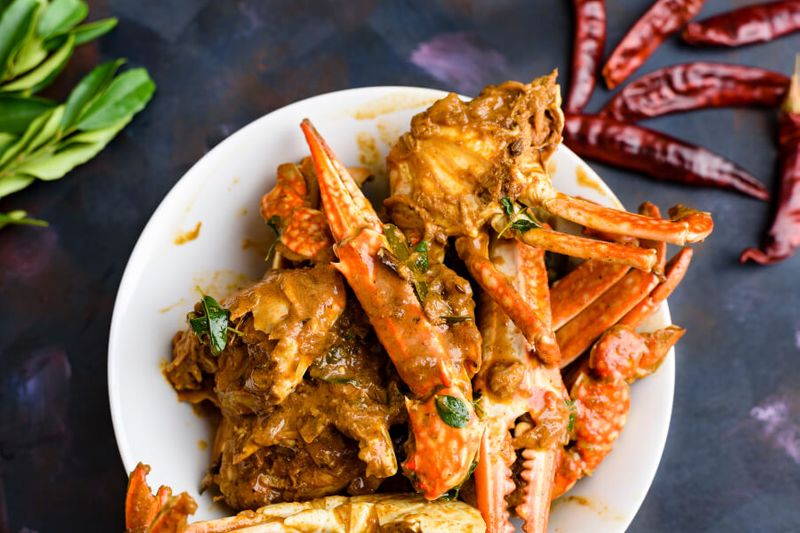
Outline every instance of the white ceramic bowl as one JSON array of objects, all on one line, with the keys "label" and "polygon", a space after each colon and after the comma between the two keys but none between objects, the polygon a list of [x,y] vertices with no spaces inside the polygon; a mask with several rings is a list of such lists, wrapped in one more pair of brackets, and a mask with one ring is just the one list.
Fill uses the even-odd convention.
[{"label": "white ceramic bowl", "polygon": [[[161,364],[170,357],[170,341],[176,330],[184,327],[185,315],[199,297],[198,288],[220,298],[250,280],[258,279],[266,268],[262,257],[247,244],[269,242],[270,232],[258,216],[259,197],[273,186],[277,164],[302,158],[308,152],[299,128],[300,120],[309,116],[345,164],[381,165],[390,144],[407,129],[411,116],[446,94],[437,90],[403,87],[374,87],[341,91],[310,98],[279,109],[242,128],[204,156],[177,183],[156,210],[138,240],[125,271],[114,308],[109,343],[108,375],[111,412],[118,446],[126,470],[130,472],[140,460],[151,465],[150,485],[168,484],[178,491],[187,490],[199,503],[196,520],[222,516],[227,511],[197,490],[208,466],[209,452],[202,444],[212,442],[212,429],[185,404],[180,402],[161,372]],[[656,374],[634,385],[629,420],[613,451],[590,479],[581,480],[568,496],[555,503],[549,530],[561,532],[621,532],[631,522],[646,494],[657,468],[667,435],[673,398],[674,357],[672,353]],[[554,185],[561,191],[611,206],[621,205],[608,188],[573,152],[562,146],[555,155]],[[666,304],[644,327],[657,328],[671,323]],[[178,246],[175,239],[198,224],[203,223],[197,238]],[[584,179],[577,178],[580,166],[585,169]]]}]

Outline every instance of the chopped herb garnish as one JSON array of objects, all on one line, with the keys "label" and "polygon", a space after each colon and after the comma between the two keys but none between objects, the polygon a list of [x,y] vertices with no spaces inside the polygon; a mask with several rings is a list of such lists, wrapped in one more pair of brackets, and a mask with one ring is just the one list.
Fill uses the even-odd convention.
[{"label": "chopped herb garnish", "polygon": [[265,258],[265,262],[269,262],[272,258],[274,254],[276,246],[280,239],[281,235],[281,231],[282,221],[281,217],[277,215],[272,215],[267,221],[267,225],[271,228],[275,235],[275,237],[268,250],[267,254]]},{"label": "chopped herb garnish", "polygon": [[428,294],[428,284],[424,281],[414,281],[413,284],[414,289],[420,304],[424,304],[426,298]]},{"label": "chopped herb garnish", "polygon": [[448,395],[436,396],[435,403],[437,412],[441,419],[449,426],[457,428],[464,428],[468,423],[470,418],[470,414],[466,403],[461,399]]},{"label": "chopped herb garnish", "polygon": [[450,324],[454,324],[466,322],[472,320],[472,316],[445,315],[440,317],[445,323]]},{"label": "chopped herb garnish", "polygon": [[567,430],[570,435],[573,431],[577,418],[577,409],[574,400],[565,400],[565,403],[569,411],[569,418]]},{"label": "chopped herb garnish", "polygon": [[517,231],[521,232],[525,232],[536,228],[540,228],[541,226],[538,222],[525,218],[519,218],[511,224],[511,228]]},{"label": "chopped herb garnish", "polygon": [[514,210],[513,205],[513,201],[507,197],[501,197],[500,202],[506,215],[509,217],[513,216]]},{"label": "chopped herb garnish", "polygon": [[408,260],[410,253],[409,249],[404,236],[397,227],[391,224],[384,225],[384,230],[390,250],[400,261],[404,261]]},{"label": "chopped herb garnish", "polygon": [[415,252],[417,253],[417,257],[415,261],[415,265],[418,271],[422,273],[426,272],[429,268],[428,252],[429,250],[428,244],[424,239],[417,244],[415,248]]},{"label": "chopped herb garnish", "polygon": [[187,319],[192,330],[204,345],[207,341],[213,354],[218,355],[224,350],[227,344],[228,334],[229,329],[239,334],[238,330],[229,327],[229,322],[230,312],[222,307],[212,296],[204,295],[201,300],[202,309],[201,313],[191,312],[187,315]]}]

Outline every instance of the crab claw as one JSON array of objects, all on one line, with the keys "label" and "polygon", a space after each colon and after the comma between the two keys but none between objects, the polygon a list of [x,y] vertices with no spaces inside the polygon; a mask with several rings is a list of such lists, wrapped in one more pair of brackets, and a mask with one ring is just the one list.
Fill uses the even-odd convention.
[{"label": "crab claw", "polygon": [[170,487],[161,486],[155,495],[151,493],[151,488],[147,485],[146,477],[150,470],[150,466],[139,463],[130,476],[126,497],[125,510],[126,531],[134,532],[145,531],[155,533],[170,533],[184,531],[186,527],[188,516],[194,513],[197,507],[196,502],[185,492],[173,497]]},{"label": "crab claw", "polygon": [[409,387],[412,397],[407,403],[412,438],[404,470],[428,499],[435,499],[464,481],[468,475],[479,446],[483,426],[474,411],[470,379],[462,360],[463,352],[453,349],[441,330],[428,319],[410,283],[379,260],[381,248],[390,249],[380,220],[344,165],[338,161],[332,151],[309,121],[305,119],[301,126],[310,149],[320,187],[320,192],[326,218],[336,244],[334,250],[339,260],[335,266],[343,275],[355,294],[402,379]]}]

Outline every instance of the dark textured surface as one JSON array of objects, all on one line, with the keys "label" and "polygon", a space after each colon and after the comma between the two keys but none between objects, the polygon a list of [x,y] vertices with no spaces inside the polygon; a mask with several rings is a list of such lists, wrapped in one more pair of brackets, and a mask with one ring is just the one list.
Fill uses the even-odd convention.
[{"label": "dark textured surface", "polygon": [[[511,78],[525,80],[558,66],[566,83],[571,42],[571,9],[568,0],[411,2],[358,0],[326,4],[309,1],[102,0],[93,2],[92,17],[119,16],[121,25],[110,36],[82,48],[52,93],[61,93],[98,60],[126,56],[132,65],[147,65],[159,88],[153,103],[97,158],[59,182],[40,184],[0,202],[0,211],[21,207],[52,223],[47,229],[11,228],[0,232],[0,531],[121,530],[126,476],[116,449],[107,401],[106,348],[112,305],[125,263],[138,235],[158,203],[186,169],[222,138],[264,113],[307,96],[349,87],[386,84],[427,86],[471,92],[484,84]],[[663,184],[598,165],[594,166],[630,209],[647,198],[665,207],[682,201],[715,213],[716,229],[709,242],[701,244],[687,279],[670,301],[675,322],[690,330],[680,343],[674,412],[666,449],[655,482],[630,530],[635,531],[791,531],[800,526],[800,256],[771,268],[738,265],[739,250],[756,242],[768,221],[770,206],[731,193]],[[773,110],[716,110],[653,120],[647,125],[704,145],[740,163],[775,188]],[[800,44],[800,34],[771,43],[738,50],[692,50],[671,38],[637,74],[672,63],[698,59],[746,63],[788,73]],[[609,0],[609,51],[648,4],[648,0]],[[701,17],[751,2],[708,0]],[[598,110],[609,94],[599,89],[588,110]]]}]

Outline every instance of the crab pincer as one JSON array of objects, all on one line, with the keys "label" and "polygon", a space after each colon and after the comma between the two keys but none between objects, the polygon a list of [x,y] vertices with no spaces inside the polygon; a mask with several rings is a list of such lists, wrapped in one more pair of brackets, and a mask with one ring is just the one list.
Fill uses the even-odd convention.
[{"label": "crab pincer", "polygon": [[[521,447],[524,486],[522,502],[516,509],[518,515],[524,519],[526,533],[546,532],[550,505],[550,493],[559,450],[565,441],[568,420],[567,399],[557,362],[546,364],[540,357],[535,345],[528,342],[523,333],[493,297],[484,291],[480,300],[481,330],[483,337],[483,364],[475,379],[475,387],[481,394],[480,404],[486,426],[482,441],[478,464],[475,474],[477,503],[490,532],[510,532],[514,530],[510,522],[506,497],[515,489],[510,468],[516,458],[515,447]],[[543,250],[531,247],[513,239],[495,239],[490,248],[492,262],[500,273],[505,276],[546,327],[551,323],[548,283]],[[514,427],[514,438],[509,432]]]},{"label": "crab pincer", "polygon": [[304,120],[301,127],[310,148],[318,180],[325,215],[335,242],[334,251],[339,261],[335,266],[343,275],[352,289],[393,362],[401,379],[408,385],[412,397],[406,401],[411,431],[404,470],[427,499],[434,499],[459,486],[468,476],[477,453],[483,428],[473,406],[470,377],[462,360],[463,354],[451,345],[445,332],[447,324],[434,324],[426,314],[411,283],[381,261],[381,251],[390,248],[380,219],[346,168],[337,159],[310,121]]}]

